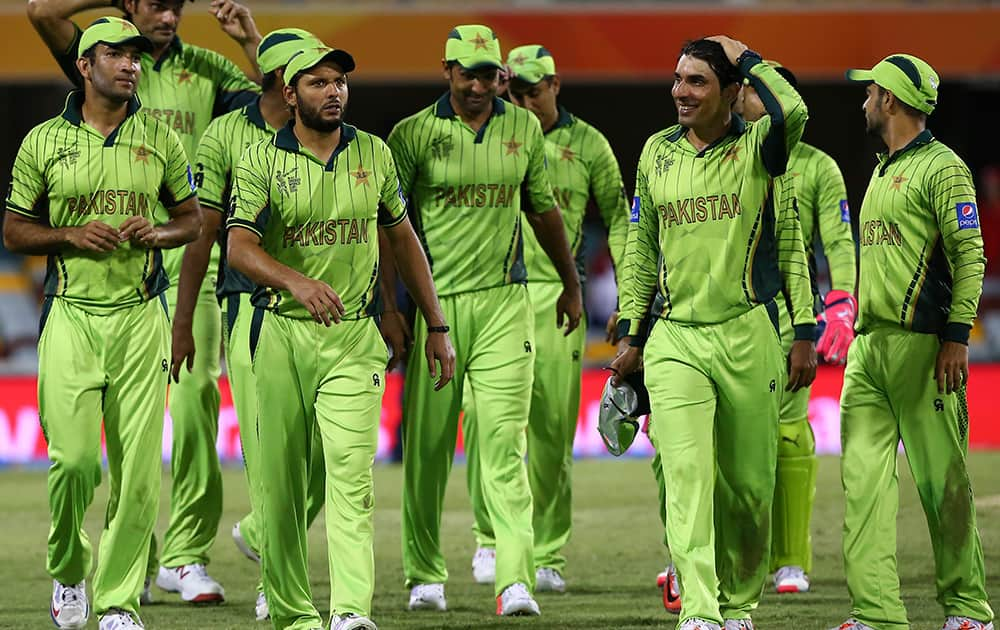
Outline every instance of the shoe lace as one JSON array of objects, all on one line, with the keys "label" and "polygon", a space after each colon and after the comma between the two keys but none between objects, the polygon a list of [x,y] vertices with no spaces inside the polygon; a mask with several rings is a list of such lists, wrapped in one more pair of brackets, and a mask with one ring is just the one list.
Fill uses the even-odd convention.
[{"label": "shoe lace", "polygon": [[188,574],[200,578],[207,579],[208,577],[206,565],[202,564],[193,564],[188,566]]},{"label": "shoe lace", "polygon": [[64,604],[71,603],[75,603],[80,601],[82,592],[84,587],[83,582],[71,585],[63,585],[58,595],[60,602]]},{"label": "shoe lace", "polygon": [[421,584],[416,586],[416,595],[418,598],[422,598],[426,596],[437,596],[443,594],[443,586],[439,584]]},{"label": "shoe lace", "polygon": [[530,597],[526,586],[522,583],[518,582],[511,585],[503,592],[507,599],[511,597],[518,598]]},{"label": "shoe lace", "polygon": [[478,548],[475,553],[475,560],[479,561],[491,559],[495,556],[495,550],[488,548]]}]

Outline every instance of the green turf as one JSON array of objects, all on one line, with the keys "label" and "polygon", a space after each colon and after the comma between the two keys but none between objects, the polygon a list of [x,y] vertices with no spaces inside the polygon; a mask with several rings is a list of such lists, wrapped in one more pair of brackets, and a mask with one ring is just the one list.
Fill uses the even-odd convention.
[{"label": "green turf", "polygon": [[[664,613],[654,578],[664,565],[662,534],[656,513],[655,486],[646,460],[589,460],[578,463],[575,470],[575,532],[568,549],[567,595],[540,594],[541,618],[496,619],[492,588],[473,584],[469,562],[475,547],[470,532],[471,518],[464,486],[464,467],[456,467],[449,487],[443,524],[445,551],[453,576],[447,587],[449,613],[406,613],[407,592],[402,585],[399,532],[401,468],[394,466],[377,466],[376,556],[377,582],[373,616],[381,628],[481,628],[513,625],[555,629],[673,627],[676,618]],[[0,533],[4,570],[0,576],[0,628],[50,628],[47,609],[52,586],[45,573],[45,540],[48,527],[45,475],[42,470],[0,470],[0,498],[5,506]],[[841,622],[849,611],[840,555],[842,502],[837,458],[821,458],[814,524],[815,558],[812,593],[800,596],[775,596],[768,591],[755,618],[760,629],[826,629]],[[198,608],[180,603],[179,597],[154,590],[158,603],[141,611],[145,624],[152,629],[241,629],[270,627],[252,620],[256,566],[242,556],[229,539],[229,529],[248,506],[241,470],[229,469],[225,471],[226,495],[224,515],[209,571],[226,587],[227,601],[220,607]],[[899,519],[899,563],[904,595],[914,630],[940,629],[942,617],[933,592],[933,562],[923,517],[905,462],[901,460],[901,507]],[[988,584],[1000,590],[1000,453],[974,453],[969,464],[978,499],[978,518],[987,562]],[[317,522],[311,530],[313,591],[320,610],[326,613],[329,593],[323,523]],[[102,485],[88,514],[87,529],[96,540],[106,499],[106,485]],[[165,531],[168,481],[166,477],[158,533]]]}]

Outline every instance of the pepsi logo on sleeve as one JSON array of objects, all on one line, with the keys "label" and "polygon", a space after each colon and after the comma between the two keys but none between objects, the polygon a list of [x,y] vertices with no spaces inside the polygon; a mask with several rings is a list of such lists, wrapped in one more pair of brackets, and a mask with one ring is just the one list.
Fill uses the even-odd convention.
[{"label": "pepsi logo on sleeve", "polygon": [[958,224],[958,229],[979,229],[980,227],[978,216],[977,206],[975,202],[960,202],[956,205],[956,209]]}]

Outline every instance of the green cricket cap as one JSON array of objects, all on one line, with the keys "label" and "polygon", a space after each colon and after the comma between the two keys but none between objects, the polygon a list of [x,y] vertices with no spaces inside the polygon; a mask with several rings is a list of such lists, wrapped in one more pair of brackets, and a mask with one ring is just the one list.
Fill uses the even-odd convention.
[{"label": "green cricket cap", "polygon": [[96,19],[82,34],[78,46],[78,57],[82,56],[87,51],[98,43],[103,43],[109,46],[121,46],[129,44],[133,45],[145,52],[150,52],[154,49],[152,42],[140,33],[133,23],[117,17],[107,16]]},{"label": "green cricket cap", "polygon": [[510,70],[512,78],[516,78],[533,85],[539,82],[547,76],[551,76],[556,74],[555,62],[549,50],[540,45],[532,44],[517,47],[508,52],[507,64]]},{"label": "green cricket cap", "polygon": [[333,61],[342,69],[345,74],[355,70],[355,63],[353,57],[345,51],[328,47],[321,44],[315,44],[293,55],[287,63],[284,76],[286,84],[290,85],[298,74],[314,67],[324,61]]},{"label": "green cricket cap", "polygon": [[262,74],[266,74],[287,65],[288,61],[298,52],[310,47],[316,47],[323,46],[322,42],[314,35],[306,30],[295,28],[285,28],[273,31],[267,34],[258,45],[257,52],[258,63]]},{"label": "green cricket cap", "polygon": [[883,88],[890,91],[903,102],[926,114],[932,113],[937,104],[939,77],[932,67],[924,61],[912,55],[897,53],[887,57],[874,66],[871,70],[851,69],[846,72],[846,78],[851,81],[867,83],[873,82]]},{"label": "green cricket cap", "polygon": [[449,33],[445,48],[445,62],[456,62],[466,69],[476,69],[484,67],[502,68],[503,64],[499,40],[489,27],[481,25],[461,25],[456,27]]}]

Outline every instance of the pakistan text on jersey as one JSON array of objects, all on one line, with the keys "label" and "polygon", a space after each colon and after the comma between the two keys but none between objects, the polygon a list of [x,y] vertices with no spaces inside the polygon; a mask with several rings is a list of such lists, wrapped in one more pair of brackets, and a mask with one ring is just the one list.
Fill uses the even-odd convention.
[{"label": "pakistan text on jersey", "polygon": [[734,193],[727,194],[702,196],[669,202],[665,205],[661,204],[656,208],[661,215],[663,226],[667,228],[684,223],[715,221],[733,218],[740,215],[742,211],[738,195]]},{"label": "pakistan text on jersey", "polygon": [[516,186],[512,184],[480,183],[457,186],[442,187],[438,189],[437,200],[444,200],[446,207],[484,208],[482,207],[506,208],[511,206],[515,198]]},{"label": "pakistan text on jersey", "polygon": [[369,240],[368,218],[342,218],[322,221],[316,221],[285,227],[283,242],[283,248],[327,245],[367,244]]},{"label": "pakistan text on jersey", "polygon": [[119,214],[135,216],[149,216],[153,205],[152,200],[147,194],[125,190],[99,190],[89,195],[83,195],[71,197],[67,201],[68,212],[82,215],[91,214]]},{"label": "pakistan text on jersey", "polygon": [[169,125],[175,132],[189,134],[194,134],[196,125],[196,113],[191,111],[187,111],[167,109],[143,108],[145,112]]},{"label": "pakistan text on jersey", "polygon": [[903,238],[901,230],[898,224],[891,222],[887,222],[880,219],[871,220],[865,221],[860,234],[860,244],[863,246],[887,245],[901,246],[903,243]]}]

